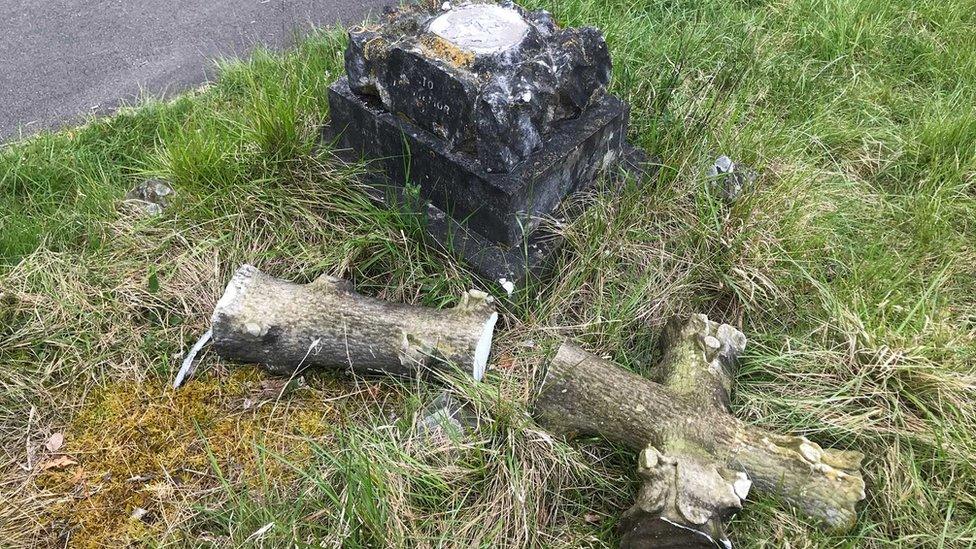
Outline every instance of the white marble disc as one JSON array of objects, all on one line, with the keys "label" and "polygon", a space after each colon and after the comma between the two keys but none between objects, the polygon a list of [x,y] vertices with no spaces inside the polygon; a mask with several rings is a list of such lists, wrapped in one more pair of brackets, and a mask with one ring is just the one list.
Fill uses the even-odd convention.
[{"label": "white marble disc", "polygon": [[529,25],[517,11],[494,4],[472,4],[455,8],[437,17],[431,22],[428,30],[464,50],[479,54],[490,54],[500,52],[518,44],[523,40],[529,29]]}]

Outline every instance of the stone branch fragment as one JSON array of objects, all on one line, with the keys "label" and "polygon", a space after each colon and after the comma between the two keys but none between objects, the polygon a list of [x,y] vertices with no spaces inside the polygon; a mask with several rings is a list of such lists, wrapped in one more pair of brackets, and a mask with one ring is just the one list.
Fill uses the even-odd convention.
[{"label": "stone branch fragment", "polygon": [[745,347],[745,337],[734,328],[709,321],[701,314],[688,319],[670,324],[663,336],[664,351],[659,384],[644,378],[566,342],[562,345],[550,365],[534,407],[535,418],[550,431],[566,435],[598,435],[642,452],[639,472],[646,482],[638,501],[624,522],[626,546],[667,546],[659,538],[655,545],[646,545],[655,536],[668,536],[673,544],[683,535],[688,546],[694,546],[694,540],[726,543],[721,522],[738,508],[751,487],[764,494],[776,497],[832,530],[845,530],[855,524],[857,503],[866,497],[860,471],[862,456],[855,452],[825,450],[803,437],[781,436],[740,421],[727,412],[736,355]]},{"label": "stone branch fragment", "polygon": [[622,539],[621,546],[630,548],[647,547],[713,547],[718,544],[730,546],[722,523],[740,509],[750,490],[751,483],[745,473],[717,465],[715,459],[700,449],[682,448],[673,444],[666,455],[649,443],[639,457],[638,473],[644,482],[633,506],[625,513],[621,523]]},{"label": "stone branch fragment", "polygon": [[700,401],[701,405],[712,407],[719,411],[730,412],[730,398],[734,376],[737,368],[737,358],[746,348],[746,337],[738,330],[731,326],[710,321],[705,315],[696,314],[687,319],[675,317],[666,326],[661,337],[663,356],[655,372],[658,381],[676,393]]},{"label": "stone branch fragment", "polygon": [[378,373],[398,375],[417,375],[427,368],[444,368],[451,364],[472,372],[479,380],[484,371],[491,345],[497,315],[487,294],[473,290],[464,295],[462,303],[453,309],[440,310],[384,301],[356,294],[349,282],[325,275],[308,284],[295,284],[266,275],[246,264],[240,268],[228,285],[213,314],[213,342],[219,355],[225,359],[262,364],[276,374],[293,374],[298,368],[321,367],[349,369],[361,374]]}]

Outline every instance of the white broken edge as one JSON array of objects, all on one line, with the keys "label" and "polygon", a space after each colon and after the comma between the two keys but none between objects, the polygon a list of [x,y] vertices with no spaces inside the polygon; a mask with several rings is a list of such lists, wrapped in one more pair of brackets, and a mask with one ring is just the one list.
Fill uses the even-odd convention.
[{"label": "white broken edge", "polygon": [[498,281],[502,288],[506,291],[508,296],[511,297],[515,290],[515,286],[514,282],[507,280],[507,278],[500,278]]},{"label": "white broken edge", "polygon": [[239,313],[239,309],[243,300],[243,296],[246,292],[254,276],[258,271],[255,267],[249,264],[243,264],[234,274],[228,284],[223,294],[215,306],[211,321],[215,322],[219,314],[224,313],[232,316]]},{"label": "white broken edge", "polygon": [[725,549],[734,549],[731,541],[726,538],[716,540],[711,536],[706,533],[696,529],[680,524],[665,517],[661,516],[660,519],[673,525],[674,526],[701,536],[708,540],[715,545],[720,544]]},{"label": "white broken edge", "polygon": [[192,376],[194,370],[193,365],[196,357],[202,349],[212,338],[213,333],[212,328],[207,330],[193,346],[183,361],[181,367],[173,384],[173,388],[177,389],[188,379]]},{"label": "white broken edge", "polygon": [[[211,318],[211,324],[215,323],[218,314],[227,310],[239,303],[238,295],[243,293],[256,270],[252,265],[244,264],[235,272],[225,289],[224,293],[217,303]],[[193,374],[194,370],[193,365],[196,357],[202,349],[212,338],[212,327],[198,340],[184,359],[173,385],[174,390],[180,388]]]},{"label": "white broken edge", "polygon": [[481,336],[476,346],[473,364],[473,376],[475,380],[479,382],[483,379],[486,369],[489,356],[491,351],[494,329],[498,319],[498,313],[494,311],[484,325]]}]

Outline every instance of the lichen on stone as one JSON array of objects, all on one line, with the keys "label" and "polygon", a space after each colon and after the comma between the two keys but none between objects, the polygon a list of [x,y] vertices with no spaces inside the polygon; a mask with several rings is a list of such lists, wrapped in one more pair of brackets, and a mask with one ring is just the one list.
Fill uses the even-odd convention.
[{"label": "lichen on stone", "polygon": [[450,42],[438,36],[429,33],[423,35],[419,41],[425,53],[430,56],[439,59],[459,68],[466,68],[471,66],[475,59],[475,55],[473,53],[463,50]]}]

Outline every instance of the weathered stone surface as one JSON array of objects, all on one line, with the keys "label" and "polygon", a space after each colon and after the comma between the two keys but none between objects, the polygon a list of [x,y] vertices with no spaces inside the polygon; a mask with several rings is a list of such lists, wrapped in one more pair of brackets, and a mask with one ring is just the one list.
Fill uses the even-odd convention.
[{"label": "weathered stone surface", "polygon": [[558,122],[578,116],[603,97],[610,79],[611,61],[607,45],[598,29],[559,29],[547,12],[529,12],[510,2],[471,1],[455,5],[410,5],[389,11],[381,25],[351,29],[345,59],[350,89],[359,94],[375,95],[386,110],[409,118],[416,126],[445,140],[450,148],[475,151],[485,172],[509,173],[541,146]]},{"label": "weathered stone surface", "polygon": [[389,113],[381,105],[351,91],[343,78],[330,88],[332,122],[329,130],[338,147],[351,150],[374,161],[372,168],[383,174],[390,184],[401,186],[408,182],[419,187],[421,195],[439,209],[489,240],[509,246],[518,244],[539,225],[540,216],[549,215],[567,195],[591,183],[599,172],[613,165],[623,154],[629,109],[622,101],[607,95],[577,118],[557,122],[543,145],[511,173],[489,173],[472,153],[450,149],[446,143],[401,117]]}]

